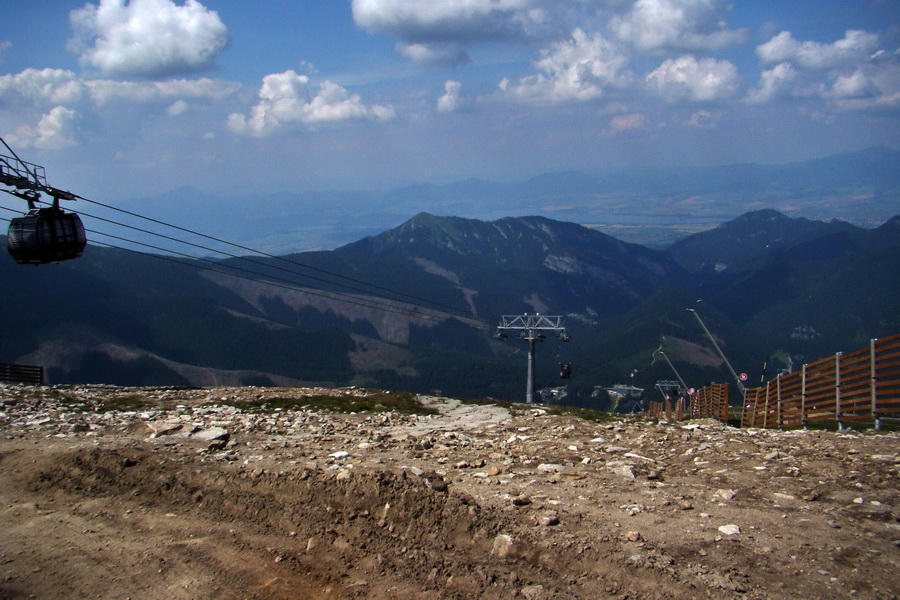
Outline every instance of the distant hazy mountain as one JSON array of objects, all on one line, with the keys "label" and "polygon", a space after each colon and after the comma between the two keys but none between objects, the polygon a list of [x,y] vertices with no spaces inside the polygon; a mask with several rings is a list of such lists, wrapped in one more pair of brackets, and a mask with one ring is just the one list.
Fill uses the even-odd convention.
[{"label": "distant hazy mountain", "polygon": [[[853,240],[866,230],[842,221],[823,222],[804,218],[789,218],[771,208],[748,213],[708,231],[697,234],[677,242],[668,249],[672,257],[688,270],[740,271],[778,259],[806,244],[814,244],[822,247],[812,254],[817,260],[858,247]],[[831,240],[827,245],[815,244],[816,240]],[[834,243],[838,238],[846,242],[839,245]]]},{"label": "distant hazy mountain", "polygon": [[819,222],[758,210],[677,244],[670,253],[629,244],[580,225],[538,217],[505,218],[490,222],[420,213],[397,227],[332,250],[268,257],[214,261],[165,259],[91,245],[79,260],[34,268],[17,265],[8,257],[0,259],[1,361],[46,365],[52,381],[177,385],[331,383],[521,399],[524,382],[524,345],[517,339],[499,343],[491,337],[501,314],[539,313],[563,315],[573,337],[568,345],[549,340],[538,349],[539,386],[557,385],[557,362],[575,364],[568,401],[588,402],[596,386],[631,381],[651,391],[655,380],[673,378],[668,366],[652,353],[660,346],[694,386],[729,376],[687,308],[700,312],[735,366],[757,380],[768,357],[789,355],[797,362],[860,347],[870,338],[900,333],[900,217],[872,230],[840,222]]},{"label": "distant hazy mountain", "polygon": [[[521,183],[503,183],[474,179],[443,185],[414,185],[384,192],[362,191],[326,191],[253,196],[212,196],[190,188],[180,188],[158,196],[135,199],[118,204],[121,208],[274,254],[333,248],[396,227],[420,212],[488,220],[511,216],[540,215],[593,227],[626,240],[663,246],[698,230],[726,222],[746,212],[764,207],[775,209],[788,216],[824,220],[838,219],[872,228],[900,212],[900,150],[878,147],[816,160],[782,165],[737,164],[712,167],[640,170],[601,176],[571,172],[543,174]],[[94,207],[78,206],[109,219],[130,222],[129,217]],[[194,255],[211,254],[195,247],[180,248]],[[97,230],[110,231],[109,223],[95,223]],[[219,249],[220,245],[204,240],[202,245]],[[132,230],[128,235],[151,240]],[[140,227],[158,228],[140,221]]]}]

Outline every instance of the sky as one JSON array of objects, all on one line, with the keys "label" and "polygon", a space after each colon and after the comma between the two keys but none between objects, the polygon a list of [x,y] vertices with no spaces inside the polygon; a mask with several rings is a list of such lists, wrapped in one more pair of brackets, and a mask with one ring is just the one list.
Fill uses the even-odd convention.
[{"label": "sky", "polygon": [[375,190],[420,183],[441,184],[471,178],[518,182],[546,172],[574,170],[593,175],[642,168],[801,161],[877,145],[900,147],[900,0],[475,0],[44,0],[6,2],[0,22],[0,136],[25,160],[45,166],[50,185],[106,201],[147,196],[187,185],[215,195],[318,190]]}]

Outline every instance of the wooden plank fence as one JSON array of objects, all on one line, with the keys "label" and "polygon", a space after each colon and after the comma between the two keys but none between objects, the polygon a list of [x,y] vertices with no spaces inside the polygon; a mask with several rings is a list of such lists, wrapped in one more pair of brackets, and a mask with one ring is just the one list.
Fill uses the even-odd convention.
[{"label": "wooden plank fence", "polygon": [[40,366],[20,365],[16,364],[0,363],[0,382],[7,383],[21,383],[37,385],[44,385],[44,368]]},{"label": "wooden plank fence", "polygon": [[[698,390],[689,396],[689,408],[685,410],[684,401],[680,398],[675,402],[674,413],[674,420],[679,421],[689,418],[715,418],[724,422],[728,420],[728,406],[729,384],[712,384]],[[671,400],[664,402],[650,402],[647,413],[650,418],[661,419],[665,416],[670,423],[673,419],[673,409]]]},{"label": "wooden plank fence", "polygon": [[724,422],[728,421],[728,408],[729,384],[725,383],[721,384],[711,384],[699,389],[695,393],[690,395],[690,408],[691,418],[714,418]]},{"label": "wooden plank fence", "polygon": [[786,375],[780,375],[763,386],[747,390],[742,417],[742,427],[779,428],[801,427],[812,421],[836,421],[840,423],[863,420],[874,420],[877,427],[882,418],[900,418],[900,334],[885,338],[871,340],[869,347],[847,354],[841,353],[803,366],[802,370]]}]

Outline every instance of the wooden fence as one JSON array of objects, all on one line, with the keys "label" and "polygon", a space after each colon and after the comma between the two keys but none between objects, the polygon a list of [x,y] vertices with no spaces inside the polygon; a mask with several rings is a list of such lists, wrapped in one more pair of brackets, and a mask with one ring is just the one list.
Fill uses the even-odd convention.
[{"label": "wooden fence", "polygon": [[801,427],[812,421],[836,421],[840,423],[861,420],[874,420],[877,426],[882,418],[900,418],[900,334],[886,338],[873,339],[868,347],[849,354],[839,354],[803,366],[802,370],[786,375],[781,375],[764,386],[747,390],[742,417],[742,427],[780,428]]},{"label": "wooden fence", "polygon": [[711,384],[698,390],[690,396],[690,408],[691,418],[714,418],[724,422],[728,421],[728,408],[729,384],[724,383],[722,384]]},{"label": "wooden fence", "polygon": [[43,385],[44,381],[44,368],[40,366],[35,366],[0,363],[0,382],[7,383],[21,383],[39,385]]},{"label": "wooden fence", "polygon": [[[728,406],[729,384],[711,384],[700,389],[689,396],[689,407],[685,410],[685,401],[680,398],[674,401],[674,421],[680,421],[686,418],[715,418],[724,422],[728,420]],[[670,423],[673,419],[673,412],[672,401],[668,400],[664,402],[650,402],[647,414],[650,418],[661,419],[664,415]]]}]

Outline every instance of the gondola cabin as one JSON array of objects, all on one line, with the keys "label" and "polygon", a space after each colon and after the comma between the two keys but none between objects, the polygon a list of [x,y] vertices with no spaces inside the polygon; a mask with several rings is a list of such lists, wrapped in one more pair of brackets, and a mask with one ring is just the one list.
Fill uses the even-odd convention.
[{"label": "gondola cabin", "polygon": [[560,363],[559,368],[560,366],[560,378],[565,379],[570,379],[572,372],[572,365],[569,363]]},{"label": "gondola cabin", "polygon": [[43,264],[62,261],[81,257],[87,242],[83,225],[77,214],[67,212],[55,207],[30,209],[24,216],[11,219],[7,235],[8,251],[15,261],[20,264]]}]

